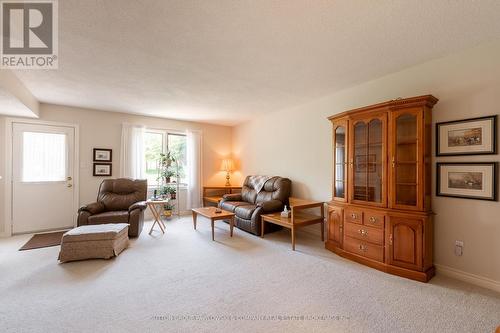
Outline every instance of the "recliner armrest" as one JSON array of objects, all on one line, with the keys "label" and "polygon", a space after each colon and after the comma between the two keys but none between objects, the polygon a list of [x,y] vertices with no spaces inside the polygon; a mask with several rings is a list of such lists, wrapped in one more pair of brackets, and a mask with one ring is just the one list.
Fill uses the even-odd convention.
[{"label": "recliner armrest", "polygon": [[268,200],[270,201],[266,201],[258,203],[257,206],[262,207],[262,210],[265,212],[272,212],[281,211],[283,208],[284,204],[279,200]]},{"label": "recliner armrest", "polygon": [[140,209],[142,211],[146,209],[147,207],[146,201],[140,201],[135,203],[129,207],[129,212],[130,212],[136,209]]},{"label": "recliner armrest", "polygon": [[243,201],[242,196],[240,193],[236,193],[234,194],[227,194],[223,195],[223,201]]},{"label": "recliner armrest", "polygon": [[103,212],[105,210],[105,206],[101,203],[99,202],[95,202],[81,207],[79,208],[78,213],[84,211],[88,212],[93,215],[96,214]]}]

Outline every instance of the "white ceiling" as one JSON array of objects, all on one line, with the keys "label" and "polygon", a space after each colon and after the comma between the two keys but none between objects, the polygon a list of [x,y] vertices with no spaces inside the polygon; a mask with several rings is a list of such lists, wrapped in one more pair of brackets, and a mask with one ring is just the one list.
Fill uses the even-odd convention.
[{"label": "white ceiling", "polygon": [[401,0],[345,0],[341,1],[311,0],[175,0],[65,0],[59,2],[59,69],[48,71],[17,71],[16,74],[41,102],[232,125],[249,119],[257,115],[293,106],[349,86],[500,37],[500,0],[469,1]]},{"label": "white ceiling", "polygon": [[30,108],[21,102],[19,98],[6,89],[0,87],[0,115],[12,116],[21,117],[32,117],[30,118],[37,117]]}]

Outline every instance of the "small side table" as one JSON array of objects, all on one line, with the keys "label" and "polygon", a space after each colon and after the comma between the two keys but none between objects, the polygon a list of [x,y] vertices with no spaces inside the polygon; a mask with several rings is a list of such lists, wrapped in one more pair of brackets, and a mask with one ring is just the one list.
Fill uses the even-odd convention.
[{"label": "small side table", "polygon": [[158,224],[159,227],[163,234],[165,233],[165,229],[166,227],[164,223],[161,218],[161,213],[163,209],[163,206],[169,202],[169,200],[154,200],[148,199],[146,203],[147,205],[150,209],[152,213],[154,218],[154,222],[150,230],[149,234],[151,234],[156,224]]},{"label": "small side table", "polygon": [[[295,252],[295,231],[299,228],[314,224],[320,224],[321,228],[321,240],[324,241],[324,202],[312,201],[295,198],[290,198],[291,216],[289,217],[282,217],[280,212],[269,214],[261,215],[261,237],[264,238],[264,230],[265,222],[276,224],[282,226],[291,230],[292,248]],[[302,212],[306,209],[309,210],[314,208],[319,209],[319,215],[316,215],[309,212]]]},{"label": "small side table", "polygon": [[[216,207],[222,199],[224,194],[233,194],[241,191],[242,187],[240,186],[203,186],[203,207],[207,207],[210,204],[215,204]],[[216,192],[211,194],[209,196],[209,192]]]},{"label": "small side table", "polygon": [[211,220],[212,236],[212,240],[214,240],[214,224],[216,220],[225,220],[229,219],[230,223],[230,235],[232,238],[233,234],[234,222],[234,218],[235,214],[228,211],[223,210],[222,209],[220,213],[216,213],[216,207],[204,207],[200,208],[196,208],[192,209],[193,221],[193,226],[196,231],[197,216],[198,214],[203,216]]}]

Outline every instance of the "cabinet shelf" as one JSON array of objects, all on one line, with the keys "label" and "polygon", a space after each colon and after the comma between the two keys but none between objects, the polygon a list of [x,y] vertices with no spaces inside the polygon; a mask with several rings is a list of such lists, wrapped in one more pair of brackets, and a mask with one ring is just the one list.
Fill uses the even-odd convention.
[{"label": "cabinet shelf", "polygon": [[366,144],[362,143],[364,144],[355,144],[354,146],[355,148],[359,148],[376,147],[380,147],[384,144],[380,143],[372,143]]},{"label": "cabinet shelf", "polygon": [[417,141],[415,140],[403,140],[395,143],[398,145],[410,145],[417,144]]}]

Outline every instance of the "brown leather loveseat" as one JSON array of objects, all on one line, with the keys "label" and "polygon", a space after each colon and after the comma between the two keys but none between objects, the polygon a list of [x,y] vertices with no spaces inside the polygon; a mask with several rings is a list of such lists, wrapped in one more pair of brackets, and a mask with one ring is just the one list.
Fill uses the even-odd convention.
[{"label": "brown leather loveseat", "polygon": [[[277,177],[272,177],[265,182],[259,192],[255,188],[255,180],[257,176],[247,176],[245,180],[240,194],[229,194],[225,195],[219,204],[220,208],[235,213],[235,225],[241,229],[247,231],[256,235],[260,235],[261,227],[260,215],[264,214],[281,211],[288,202],[291,190],[291,180],[287,178]],[[279,229],[276,225],[267,223],[265,233]]]},{"label": "brown leather loveseat", "polygon": [[129,223],[129,237],[137,237],[141,233],[144,221],[144,210],[146,209],[147,185],[147,180],[136,180],[121,178],[119,179],[108,179],[103,181],[99,188],[97,202],[81,207],[78,212],[78,226],[114,223]]}]

